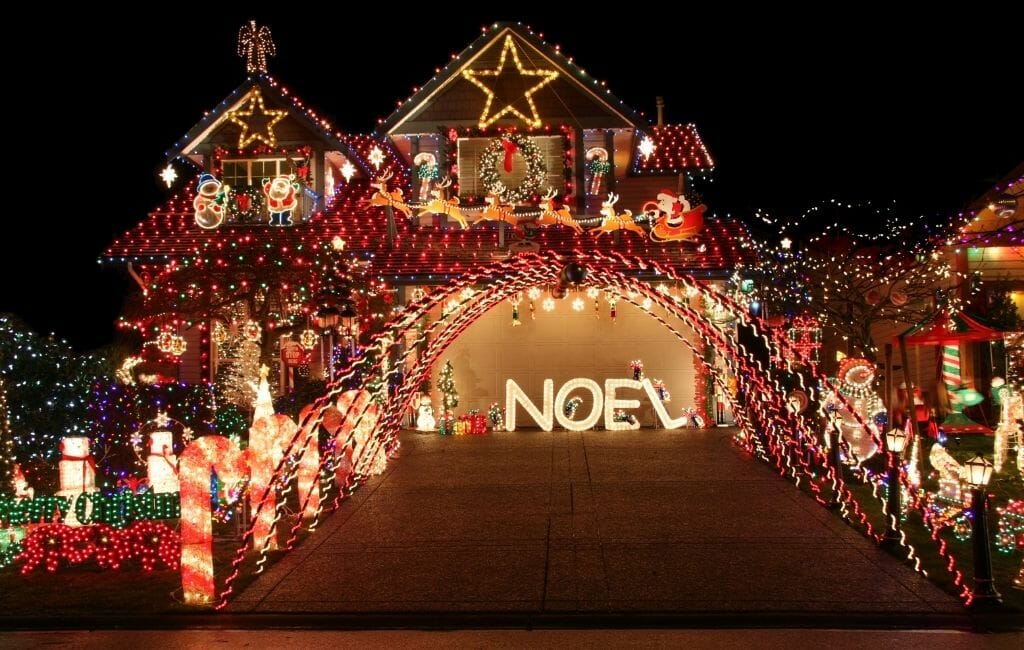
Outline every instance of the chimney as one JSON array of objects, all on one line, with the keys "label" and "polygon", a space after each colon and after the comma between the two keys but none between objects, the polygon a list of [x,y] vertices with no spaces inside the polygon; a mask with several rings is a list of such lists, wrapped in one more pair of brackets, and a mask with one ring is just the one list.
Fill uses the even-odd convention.
[{"label": "chimney", "polygon": [[657,126],[664,126],[664,110],[665,104],[663,96],[657,96],[656,99],[657,121]]}]

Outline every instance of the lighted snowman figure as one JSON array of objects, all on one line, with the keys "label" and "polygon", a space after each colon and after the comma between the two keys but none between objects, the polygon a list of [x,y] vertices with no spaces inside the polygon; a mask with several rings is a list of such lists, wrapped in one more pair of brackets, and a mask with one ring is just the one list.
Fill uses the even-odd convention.
[{"label": "lighted snowman figure", "polygon": [[873,363],[863,358],[847,358],[841,363],[838,375],[839,391],[853,407],[853,411],[839,405],[836,412],[841,418],[841,432],[858,462],[862,462],[879,451],[872,437],[858,421],[857,415],[877,434],[877,427],[874,421],[875,417],[886,412],[882,402],[874,390],[875,370]]},{"label": "lighted snowman figure", "polygon": [[[66,497],[71,501],[64,523],[69,526],[78,526],[82,525],[76,514],[76,500],[82,493],[99,491],[95,484],[95,463],[90,453],[90,441],[88,437],[63,437],[60,447],[62,458],[59,464],[60,489],[56,496]],[[86,501],[86,520],[90,520],[92,507],[91,501]]]},{"label": "lighted snowman figure", "polygon": [[429,396],[423,394],[420,398],[416,423],[417,430],[422,431],[435,431],[437,425],[434,417],[432,404]]}]

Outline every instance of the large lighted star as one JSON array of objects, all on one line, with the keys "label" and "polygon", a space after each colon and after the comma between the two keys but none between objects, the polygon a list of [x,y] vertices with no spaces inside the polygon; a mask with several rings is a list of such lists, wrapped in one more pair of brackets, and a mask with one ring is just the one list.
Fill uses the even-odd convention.
[{"label": "large lighted star", "polygon": [[[514,39],[509,34],[505,40],[496,70],[462,70],[464,78],[478,87],[486,94],[486,100],[479,121],[479,128],[485,128],[505,115],[512,115],[524,121],[530,127],[540,127],[542,123],[533,100],[533,94],[554,80],[559,75],[558,71],[536,68],[532,70],[524,70]],[[510,51],[516,70],[509,70],[506,74],[535,78],[539,81],[523,92],[532,115],[528,116],[513,106],[518,97],[497,110],[492,111],[496,93],[496,82],[489,86],[482,81],[481,77],[499,78],[506,73],[505,66]]]},{"label": "large lighted star", "polygon": [[266,109],[261,92],[257,89],[250,95],[248,104],[246,108],[228,112],[226,117],[241,128],[238,148],[243,149],[252,143],[258,140],[271,147],[276,145],[276,137],[273,127],[287,116],[287,111],[278,109]]}]

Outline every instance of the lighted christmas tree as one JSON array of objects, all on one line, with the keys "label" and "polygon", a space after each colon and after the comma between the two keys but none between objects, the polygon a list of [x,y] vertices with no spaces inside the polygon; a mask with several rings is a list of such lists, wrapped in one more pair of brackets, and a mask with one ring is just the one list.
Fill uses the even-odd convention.
[{"label": "lighted christmas tree", "polygon": [[224,356],[231,360],[221,365],[218,369],[216,380],[216,385],[219,397],[247,411],[250,410],[255,394],[251,384],[257,382],[259,378],[260,354],[260,345],[243,337],[237,337],[232,340],[228,340],[224,345]]},{"label": "lighted christmas tree", "polygon": [[454,372],[453,367],[450,361],[446,362],[440,373],[438,384],[438,388],[442,394],[442,402],[443,410],[447,411],[451,410],[458,405],[458,394],[454,380]]},{"label": "lighted christmas tree", "polygon": [[14,492],[14,461],[13,454],[14,450],[13,437],[11,432],[8,414],[8,408],[4,380],[0,377],[0,496],[11,496]]}]

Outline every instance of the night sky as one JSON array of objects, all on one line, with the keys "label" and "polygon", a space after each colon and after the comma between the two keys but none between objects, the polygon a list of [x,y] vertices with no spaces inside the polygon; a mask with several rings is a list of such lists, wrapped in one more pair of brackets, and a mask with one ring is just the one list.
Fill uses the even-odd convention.
[{"label": "night sky", "polygon": [[331,16],[317,3],[301,3],[286,15],[206,12],[202,5],[173,5],[175,11],[144,20],[119,15],[116,26],[96,30],[97,13],[27,19],[37,50],[6,51],[6,97],[17,104],[4,126],[20,160],[10,160],[7,167],[23,179],[8,195],[0,312],[15,312],[37,330],[55,332],[83,349],[109,343],[128,282],[124,269],[100,267],[95,260],[114,238],[139,221],[168,195],[158,178],[164,151],[245,78],[243,62],[234,54],[237,30],[249,17],[271,27],[279,51],[269,71],[342,130],[365,133],[480,33],[480,27],[496,19],[523,21],[558,45],[590,74],[606,81],[614,94],[653,120],[655,95],[666,97],[668,122],[695,122],[717,163],[713,184],[701,188],[712,212],[748,218],[756,207],[782,217],[832,198],[893,202],[902,213],[946,219],[1024,160],[1016,82],[1020,73],[1020,46],[995,15],[929,15],[927,21],[863,14],[859,16],[734,12],[726,16],[703,15],[681,5],[670,15],[630,16],[624,7],[614,16],[595,6],[572,18],[505,13],[455,19],[451,7],[382,12],[382,21]]}]

